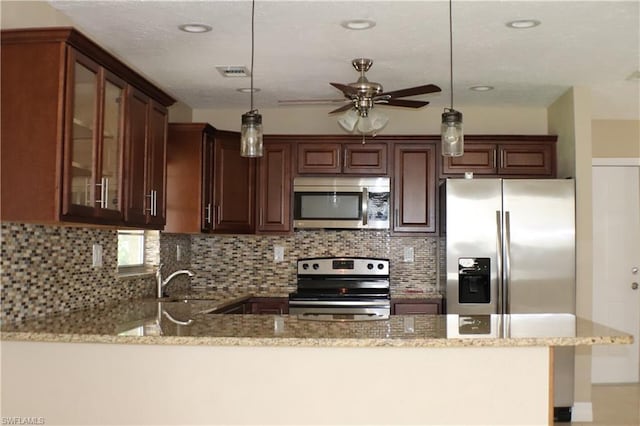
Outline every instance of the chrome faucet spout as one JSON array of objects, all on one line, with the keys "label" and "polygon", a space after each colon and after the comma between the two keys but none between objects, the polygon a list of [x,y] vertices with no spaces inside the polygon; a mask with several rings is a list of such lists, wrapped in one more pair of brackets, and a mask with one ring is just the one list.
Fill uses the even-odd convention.
[{"label": "chrome faucet spout", "polygon": [[161,263],[156,271],[157,293],[157,298],[163,298],[163,288],[167,285],[176,277],[184,274],[192,278],[195,274],[188,270],[178,270],[172,273],[164,279],[162,277],[161,269],[163,265]]}]

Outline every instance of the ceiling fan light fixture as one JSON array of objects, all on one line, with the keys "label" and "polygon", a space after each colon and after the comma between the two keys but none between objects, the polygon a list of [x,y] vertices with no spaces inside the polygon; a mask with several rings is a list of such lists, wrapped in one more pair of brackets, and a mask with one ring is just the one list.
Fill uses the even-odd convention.
[{"label": "ceiling fan light fixture", "polygon": [[372,28],[376,25],[375,21],[370,20],[366,19],[355,19],[351,20],[341,21],[341,27],[351,30],[366,30]]},{"label": "ceiling fan light fixture", "polygon": [[338,118],[338,123],[343,129],[349,133],[353,133],[355,129],[357,123],[360,117],[358,111],[353,108],[347,111]]},{"label": "ceiling fan light fixture", "polygon": [[361,116],[358,121],[356,127],[359,134],[366,135],[370,135],[374,136],[380,131],[388,124],[389,118],[384,114],[374,109],[368,111],[367,116]]},{"label": "ceiling fan light fixture", "polygon": [[254,61],[254,45],[255,47],[254,37],[255,0],[252,0],[251,15],[251,60],[250,83],[249,94],[250,92],[250,111],[242,115],[241,120],[240,155],[243,157],[262,157],[263,153],[263,136],[262,117],[254,107],[253,99],[253,95],[257,90],[254,89],[253,73]]}]

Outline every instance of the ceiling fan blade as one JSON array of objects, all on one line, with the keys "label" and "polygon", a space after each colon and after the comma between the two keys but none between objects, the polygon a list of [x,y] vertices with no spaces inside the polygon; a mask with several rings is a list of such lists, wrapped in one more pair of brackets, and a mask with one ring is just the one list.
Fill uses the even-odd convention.
[{"label": "ceiling fan blade", "polygon": [[425,101],[408,100],[396,99],[389,99],[391,100],[379,102],[381,105],[396,106],[401,107],[418,108],[423,107],[429,104],[429,102]]},{"label": "ceiling fan blade", "polygon": [[339,83],[335,83],[331,82],[329,84],[343,92],[346,96],[354,96],[358,94],[358,89],[355,88],[350,86]]},{"label": "ceiling fan blade", "polygon": [[278,105],[327,105],[346,102],[345,98],[338,98],[340,99],[334,98],[336,99],[290,99],[278,100]]},{"label": "ceiling fan blade", "polygon": [[441,90],[438,86],[431,84],[420,86],[404,89],[388,92],[384,92],[376,96],[375,98],[386,97],[395,98],[411,96],[440,92]]},{"label": "ceiling fan blade", "polygon": [[332,114],[349,110],[349,109],[353,108],[353,106],[352,102],[341,107],[329,112],[329,114]]}]

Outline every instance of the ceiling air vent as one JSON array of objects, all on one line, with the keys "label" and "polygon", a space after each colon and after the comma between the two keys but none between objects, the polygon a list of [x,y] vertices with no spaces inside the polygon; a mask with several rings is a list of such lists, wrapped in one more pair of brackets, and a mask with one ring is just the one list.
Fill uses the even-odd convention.
[{"label": "ceiling air vent", "polygon": [[217,66],[216,68],[220,73],[224,77],[249,77],[250,73],[247,67],[243,66]]}]

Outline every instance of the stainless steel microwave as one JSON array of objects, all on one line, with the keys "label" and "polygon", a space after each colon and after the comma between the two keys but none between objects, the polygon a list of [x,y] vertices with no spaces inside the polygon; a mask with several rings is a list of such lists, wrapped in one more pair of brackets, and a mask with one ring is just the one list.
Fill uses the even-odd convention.
[{"label": "stainless steel microwave", "polygon": [[386,177],[296,177],[294,181],[294,228],[370,229],[388,229],[390,223],[389,219],[390,209],[390,179]]}]

